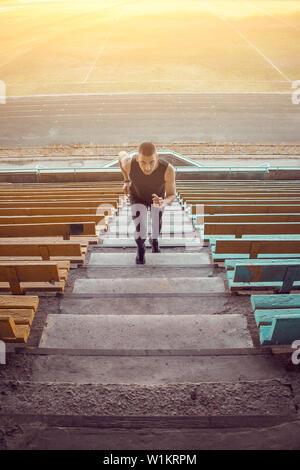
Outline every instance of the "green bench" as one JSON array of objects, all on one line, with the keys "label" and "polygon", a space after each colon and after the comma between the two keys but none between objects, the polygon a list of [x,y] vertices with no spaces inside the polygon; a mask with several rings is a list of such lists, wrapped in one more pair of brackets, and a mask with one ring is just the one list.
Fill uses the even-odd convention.
[{"label": "green bench", "polygon": [[300,258],[300,237],[294,235],[292,236],[272,236],[267,239],[266,236],[258,238],[253,236],[241,239],[229,238],[223,239],[214,237],[210,239],[210,245],[212,256],[214,262],[222,262],[226,259],[235,259],[239,260],[250,259],[273,259]]},{"label": "green bench", "polygon": [[249,260],[245,261],[235,260],[226,260],[225,265],[226,273],[228,281],[228,285],[231,292],[243,290],[272,290],[283,293],[288,293],[289,291],[300,287],[300,264],[299,260],[291,260],[287,262],[286,260],[277,260],[277,262],[264,260]]},{"label": "green bench", "polygon": [[216,205],[208,203],[204,205],[194,206],[192,212],[197,224],[197,213],[201,218],[201,214],[216,216],[220,215],[221,216],[234,215],[232,216],[241,215],[246,215],[277,214],[281,214],[300,213],[300,205],[293,204],[285,205],[267,204],[269,205],[239,205],[237,201],[237,203],[230,205],[221,205],[223,204]]},{"label": "green bench", "polygon": [[222,223],[204,223],[204,239],[208,241],[208,236],[213,235],[235,235],[236,238],[240,238],[244,235],[282,235],[284,234],[293,236],[294,234],[299,235],[300,233],[300,223],[294,222],[281,222],[249,223]]},{"label": "green bench", "polygon": [[205,200],[207,201],[193,203],[186,206],[182,203],[182,207],[185,209],[191,214],[195,216],[203,213],[212,215],[219,214],[238,214],[251,213],[255,214],[264,213],[295,213],[299,212],[300,204],[296,202],[288,202],[268,201],[264,203],[260,201],[249,201],[246,203],[241,203],[238,201],[219,201]]},{"label": "green bench", "polygon": [[300,339],[300,294],[283,294],[281,295],[251,295],[251,303],[254,313],[256,323],[259,328],[260,343],[264,346],[267,345],[291,345],[296,340]]},{"label": "green bench", "polygon": [[243,224],[254,223],[260,224],[268,222],[269,223],[275,223],[300,222],[300,213],[298,214],[237,214],[209,215],[195,216],[187,214],[192,220],[194,228],[203,230],[203,229],[206,224],[234,224],[239,223]]},{"label": "green bench", "polygon": [[[218,214],[216,215],[206,214],[202,217],[203,221],[195,225],[200,225],[208,223],[248,223],[281,222],[300,222],[300,213],[281,213],[277,214],[269,213],[253,214],[247,213],[249,214]],[[198,221],[201,221],[201,217],[197,216]]]}]

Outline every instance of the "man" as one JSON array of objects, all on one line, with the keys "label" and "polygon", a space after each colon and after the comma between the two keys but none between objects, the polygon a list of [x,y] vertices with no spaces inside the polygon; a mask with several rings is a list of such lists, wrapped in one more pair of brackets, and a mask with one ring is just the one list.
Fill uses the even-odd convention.
[{"label": "man", "polygon": [[119,164],[124,177],[124,182],[123,189],[124,193],[130,197],[132,216],[136,227],[135,238],[138,247],[136,259],[136,264],[145,264],[145,242],[147,234],[147,209],[151,208],[152,230],[152,237],[149,239],[152,246],[152,252],[156,253],[160,252],[158,241],[158,237],[161,232],[163,211],[166,206],[171,204],[176,199],[175,171],[173,166],[162,160],[159,160],[155,145],[150,142],[144,142],[139,147],[137,157],[132,157],[126,152],[122,150],[119,154]]}]

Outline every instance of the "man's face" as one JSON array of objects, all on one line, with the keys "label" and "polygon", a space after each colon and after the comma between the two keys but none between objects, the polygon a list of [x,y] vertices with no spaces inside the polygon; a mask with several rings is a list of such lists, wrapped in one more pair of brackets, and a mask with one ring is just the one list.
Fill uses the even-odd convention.
[{"label": "man's face", "polygon": [[154,155],[149,156],[145,156],[141,154],[138,155],[138,160],[140,167],[144,174],[149,175],[153,172],[156,166],[158,160],[158,156],[157,153],[152,154]]}]

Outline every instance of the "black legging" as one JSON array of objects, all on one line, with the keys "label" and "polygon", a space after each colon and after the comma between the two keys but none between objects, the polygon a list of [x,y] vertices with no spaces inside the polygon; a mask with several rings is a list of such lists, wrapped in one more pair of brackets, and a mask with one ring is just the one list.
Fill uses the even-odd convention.
[{"label": "black legging", "polygon": [[148,229],[147,222],[147,216],[148,208],[150,209],[152,225],[152,240],[157,240],[161,232],[162,226],[162,217],[164,208],[160,208],[153,205],[148,204],[140,202],[131,202],[131,208],[132,218],[135,224],[135,231],[134,236],[137,243],[146,241]]}]

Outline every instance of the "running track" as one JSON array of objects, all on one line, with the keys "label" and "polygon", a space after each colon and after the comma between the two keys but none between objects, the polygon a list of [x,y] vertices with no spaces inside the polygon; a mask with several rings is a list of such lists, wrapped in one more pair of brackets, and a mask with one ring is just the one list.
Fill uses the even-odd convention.
[{"label": "running track", "polygon": [[95,144],[124,144],[141,141],[170,142],[236,142],[259,143],[300,143],[300,104],[293,104],[291,94],[269,93],[217,93],[123,94],[62,95],[15,97],[7,98],[6,104],[0,104],[0,146],[36,146],[56,144],[88,143]]}]

